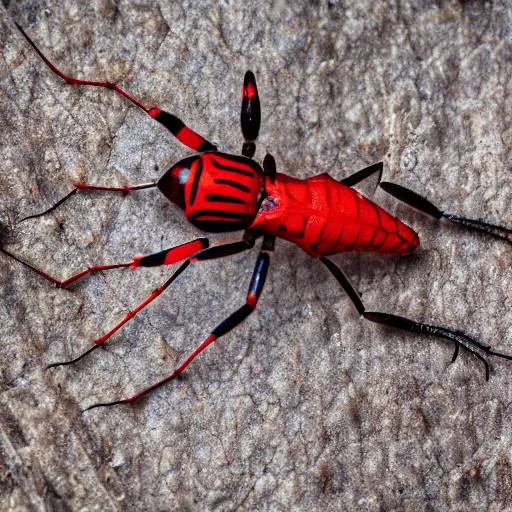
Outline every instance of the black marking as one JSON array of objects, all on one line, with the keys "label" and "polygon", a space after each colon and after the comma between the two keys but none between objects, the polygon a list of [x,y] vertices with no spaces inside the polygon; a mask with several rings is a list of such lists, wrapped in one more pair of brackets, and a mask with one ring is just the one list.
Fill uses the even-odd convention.
[{"label": "black marking", "polygon": [[203,170],[203,163],[201,158],[200,157],[197,167],[196,172],[194,177],[194,181],[192,186],[190,198],[190,206],[192,206],[195,200],[197,193],[199,185],[199,183]]},{"label": "black marking", "polygon": [[166,127],[174,136],[177,136],[180,131],[186,126],[180,119],[173,115],[169,113],[164,111],[160,111],[154,118],[156,120]]},{"label": "black marking", "polygon": [[[186,128],[186,124],[174,115],[164,111],[160,111],[154,118],[170,131],[179,141],[179,134],[183,128]],[[218,150],[216,146],[212,144],[201,136],[197,134],[203,141],[197,149],[198,152],[214,151]]]},{"label": "black marking", "polygon": [[151,267],[163,265],[167,254],[170,250],[165,250],[160,252],[143,257],[137,262],[137,266]]},{"label": "black marking", "polygon": [[254,178],[254,174],[250,171],[247,171],[239,169],[238,168],[227,165],[222,164],[214,159],[212,158],[211,160],[214,166],[218,169],[236,173],[242,175],[252,178]]},{"label": "black marking", "polygon": [[208,210],[199,210],[191,214],[188,218],[189,221],[193,221],[202,217],[210,216],[217,217],[220,219],[244,219],[247,217],[247,213],[229,211],[221,210]]},{"label": "black marking", "polygon": [[256,145],[252,142],[244,142],[242,148],[242,155],[246,157],[251,158],[254,156],[256,149]]},{"label": "black marking", "polygon": [[246,304],[236,311],[214,329],[211,334],[217,338],[222,336],[231,330],[240,323],[246,318],[253,312],[253,308],[249,305]]},{"label": "black marking", "polygon": [[237,182],[231,180],[223,179],[215,179],[213,183],[227,185],[237,189],[244,192],[250,193],[250,189],[246,186]]},{"label": "black marking", "polygon": [[443,216],[443,212],[441,211],[429,201],[427,199],[408,189],[399,185],[388,182],[380,182],[380,187],[385,191],[399,200],[424,213],[439,219]]},{"label": "black marking", "polygon": [[218,147],[214,145],[208,141],[204,139],[200,146],[197,149],[198,152],[202,153],[210,151],[216,152]]},{"label": "black marking", "polygon": [[247,203],[241,199],[231,196],[222,195],[218,194],[208,194],[205,199],[206,201],[215,202],[220,202],[236,204],[242,204],[246,205],[249,203]]},{"label": "black marking", "polygon": [[216,158],[219,157],[223,158],[229,161],[240,163],[246,165],[251,168],[254,172],[258,174],[263,175],[263,171],[260,165],[256,162],[246,157],[232,154],[216,152],[215,155]]},{"label": "black marking", "polygon": [[212,247],[202,252],[194,258],[200,261],[215,259],[236,254],[252,248],[255,244],[254,238],[249,240],[245,241],[236,242],[229,244],[217,246]]}]

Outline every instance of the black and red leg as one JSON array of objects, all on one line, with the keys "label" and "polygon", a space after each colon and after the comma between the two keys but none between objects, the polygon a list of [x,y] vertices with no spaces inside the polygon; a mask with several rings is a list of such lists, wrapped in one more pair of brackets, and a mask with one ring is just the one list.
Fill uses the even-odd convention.
[{"label": "black and red leg", "polygon": [[463,331],[444,327],[430,325],[414,321],[404,317],[380,312],[367,311],[357,292],[340,268],[327,258],[321,256],[320,260],[329,270],[334,276],[342,287],[356,308],[358,312],[364,319],[391,327],[411,332],[428,335],[453,342],[455,346],[455,350],[451,362],[452,364],[458,357],[460,346],[476,357],[484,364],[486,380],[489,380],[489,363],[478,351],[482,352],[487,356],[495,356],[512,361],[512,356],[493,351],[491,347],[483,344]]},{"label": "black and red leg", "polygon": [[[85,409],[85,411],[101,407],[132,403],[144,395],[179,376],[195,358],[198,355],[212,343],[222,336],[228,333],[237,326],[251,314],[256,308],[258,300],[262,292],[265,283],[270,261],[269,253],[274,249],[275,236],[264,235],[264,239],[262,247],[257,259],[249,287],[245,304],[218,325],[210,334],[186,359],[182,364],[178,367],[167,377],[159,381],[138,393],[128,398],[111,402],[95,404]],[[211,259],[204,257],[206,251],[198,255],[197,260],[204,259]],[[208,250],[216,249],[216,247]]]},{"label": "black and red leg", "polygon": [[479,219],[473,219],[442,211],[429,201],[415,192],[402,186],[388,182],[383,182],[379,184],[383,190],[396,198],[421,212],[438,219],[444,218],[452,222],[460,225],[470,230],[482,232],[506,241],[512,245],[512,229],[489,223]]},{"label": "black and red leg", "polygon": [[256,147],[254,142],[258,137],[261,121],[261,110],[259,97],[255,77],[252,71],[247,71],[245,75],[242,90],[241,123],[241,128],[245,141],[242,148],[242,154],[248,158],[252,158],[255,152]]},{"label": "black and red leg", "polygon": [[163,265],[170,265],[191,257],[209,247],[209,240],[206,238],[198,238],[196,240],[152,254],[144,256],[137,256],[128,262],[106,265],[101,265],[88,268],[64,280],[57,279],[48,274],[1,247],[0,252],[10,257],[54,284],[59,288],[66,288],[74,282],[84,276],[94,272],[112,269],[129,267],[133,269],[140,267],[151,267]]},{"label": "black and red leg", "polygon": [[229,256],[251,249],[255,243],[255,238],[249,235],[241,241],[209,248],[209,239],[203,238],[157,253],[142,257],[136,257],[131,262],[115,266],[94,267],[74,276],[74,280],[90,272],[123,266],[128,266],[132,268],[145,267],[154,267],[176,263],[185,259],[186,260],[170,277],[164,284],[152,291],[150,295],[133,310],[128,312],[123,319],[105,334],[94,340],[92,347],[74,359],[49,365],[48,368],[72,364],[78,361],[99,347],[104,345],[106,341],[126,323],[166,290],[175,280],[191,263]]},{"label": "black and red leg", "polygon": [[353,187],[364,180],[377,173],[378,173],[378,181],[377,185],[380,184],[381,179],[383,170],[383,162],[378,162],[360,170],[345,178],[338,182],[349,187]]},{"label": "black and red leg", "polygon": [[216,151],[217,147],[189,128],[177,117],[156,107],[147,107],[112,82],[81,80],[69,77],[63,73],[45,57],[42,53],[19,25],[17,26],[21,33],[46,65],[69,85],[85,85],[108,88],[113,90],[126,98],[145,112],[151,117],[162,124],[175,137],[186,146],[195,151],[201,152],[212,151]]}]

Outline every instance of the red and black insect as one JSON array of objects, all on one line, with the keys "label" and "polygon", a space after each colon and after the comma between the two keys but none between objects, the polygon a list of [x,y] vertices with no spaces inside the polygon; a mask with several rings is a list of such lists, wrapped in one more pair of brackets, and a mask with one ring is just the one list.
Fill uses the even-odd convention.
[{"label": "red and black insect", "polygon": [[[292,242],[323,263],[334,276],[364,319],[399,329],[424,334],[451,341],[455,346],[452,362],[456,360],[461,346],[482,361],[489,379],[489,364],[483,355],[492,355],[511,360],[512,356],[496,352],[460,330],[430,325],[387,313],[367,311],[356,291],[340,268],[326,256],[348,251],[370,251],[392,254],[409,254],[419,246],[419,236],[401,221],[351,188],[372,175],[382,176],[382,161],[339,181],[325,174],[301,180],[277,172],[274,158],[268,153],[261,166],[253,160],[260,126],[260,103],[255,78],[251,71],[246,72],[242,90],[241,129],[245,140],[241,156],[219,152],[213,144],[187,127],[179,118],[156,107],[148,108],[111,82],[99,82],[69,78],[48,61],[22,29],[18,27],[22,34],[50,69],[71,85],[86,85],[109,88],[124,96],[169,130],[178,140],[199,154],[184,159],[169,167],[158,181],[140,185],[120,187],[97,186],[75,183],[75,189],[48,210],[24,219],[36,218],[52,211],[79,190],[96,190],[126,192],[156,187],[183,212],[188,221],[204,232],[215,233],[244,230],[243,240],[209,248],[209,238],[199,238],[188,243],[123,263],[91,267],[61,282],[0,247],[0,251],[62,288],[91,272],[124,267],[152,267],[184,261],[167,281],[153,292],[106,334],[95,340],[91,348],[73,360],[52,364],[48,367],[72,364],[102,345],[123,325],[163,292],[191,263],[233,255],[253,248],[258,238],[263,239],[250,284],[245,304],[216,327],[210,334],[171,375],[129,398],[90,406],[87,410],[92,408],[133,402],[141,396],[178,376],[196,356],[215,340],[232,330],[254,311],[264,286],[276,237]],[[471,229],[481,231],[512,243],[512,230],[496,225],[443,212],[426,199],[403,187],[383,182],[379,185],[387,192],[420,211],[436,218],[442,217]]]}]

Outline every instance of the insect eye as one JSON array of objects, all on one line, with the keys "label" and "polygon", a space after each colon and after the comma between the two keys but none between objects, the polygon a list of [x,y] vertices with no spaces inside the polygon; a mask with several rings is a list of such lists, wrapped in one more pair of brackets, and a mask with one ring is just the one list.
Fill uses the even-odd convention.
[{"label": "insect eye", "polygon": [[189,177],[191,168],[198,157],[189,157],[175,164],[166,171],[159,181],[157,185],[161,192],[179,208],[184,211],[186,207],[185,196],[185,186]]},{"label": "insect eye", "polygon": [[184,185],[187,180],[188,176],[190,172],[190,168],[183,168],[180,172],[179,170],[178,179],[177,177],[179,185]]}]

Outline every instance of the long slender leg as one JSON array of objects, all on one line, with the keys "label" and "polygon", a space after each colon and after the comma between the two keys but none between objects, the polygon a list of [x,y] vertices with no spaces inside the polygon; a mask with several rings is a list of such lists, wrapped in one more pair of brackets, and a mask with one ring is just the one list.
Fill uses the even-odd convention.
[{"label": "long slender leg", "polygon": [[154,254],[143,256],[136,256],[129,262],[107,265],[94,266],[84,270],[64,280],[59,280],[53,277],[28,263],[4,249],[0,246],[0,252],[12,258],[56,285],[57,288],[65,288],[80,278],[90,273],[105,270],[129,267],[133,269],[139,267],[149,267],[173,264],[191,257],[209,246],[209,240],[206,238],[199,238],[190,242],[158,252]]},{"label": "long slender leg", "polygon": [[466,218],[455,214],[442,211],[429,201],[415,192],[402,186],[388,182],[380,183],[381,188],[394,197],[425,214],[432,216],[438,219],[445,218],[452,222],[463,226],[470,230],[478,231],[505,240],[512,245],[512,229],[486,222],[479,219]]},{"label": "long slender leg", "polygon": [[[143,301],[133,310],[128,312],[123,319],[104,335],[94,340],[94,344],[91,348],[72,360],[50,364],[48,368],[72,364],[78,361],[102,345],[116,332],[139,312],[155,299],[193,262],[229,256],[245,251],[254,247],[254,238],[247,238],[246,240],[209,248],[192,257],[189,257],[165,283],[156,289]],[[176,260],[176,255],[172,250],[165,251],[144,257],[134,261],[135,266],[158,266],[173,263],[185,259],[182,257]],[[188,244],[174,248],[183,256]],[[189,244],[193,244],[201,240],[208,240],[206,239],[200,239]],[[174,262],[169,260],[174,258]]]},{"label": "long slender leg", "polygon": [[218,325],[202,343],[188,356],[186,360],[167,377],[159,381],[131,397],[112,402],[95,404],[85,409],[84,412],[98,407],[103,407],[126,403],[132,403],[147,393],[172,380],[182,373],[191,362],[206,348],[217,339],[226,334],[236,327],[252,313],[256,309],[257,303],[263,289],[265,282],[270,260],[268,252],[272,251],[275,238],[270,236],[265,236],[263,246],[257,260],[247,294],[246,303]]},{"label": "long slender leg", "polygon": [[451,362],[454,363],[459,353],[459,347],[463,348],[483,362],[485,369],[486,380],[489,380],[489,365],[486,359],[478,352],[468,347],[468,344],[481,350],[487,355],[491,355],[503,358],[503,359],[512,360],[512,356],[493,351],[490,346],[485,345],[462,331],[438,326],[434,326],[414,321],[400,316],[378,312],[370,312],[366,310],[359,296],[348,279],[339,267],[325,257],[321,257],[320,260],[331,272],[338,281],[351,300],[358,311],[365,319],[391,327],[407,331],[424,334],[451,341],[455,344],[455,351]]},{"label": "long slender leg", "polygon": [[24,217],[19,222],[23,222],[27,220],[40,217],[50,213],[56,209],[71,197],[75,195],[78,190],[110,191],[111,192],[120,192],[126,195],[132,191],[153,188],[157,186],[156,182],[152,182],[138,185],[126,185],[122,187],[99,186],[83,184],[78,182],[74,184],[74,189],[56,203],[46,210],[42,212]]},{"label": "long slender leg", "polygon": [[349,176],[339,181],[339,183],[349,187],[352,187],[369,177],[376,173],[379,173],[378,182],[379,184],[381,179],[383,170],[383,162],[378,162],[367,167],[361,170],[356,172]]},{"label": "long slender leg", "polygon": [[242,150],[242,155],[252,158],[255,152],[256,147],[254,142],[258,137],[261,121],[261,110],[259,97],[254,74],[248,70],[245,75],[242,90],[241,125],[242,131],[245,141]]},{"label": "long slender leg", "polygon": [[151,117],[159,122],[170,131],[173,136],[186,146],[197,152],[214,151],[218,148],[198,134],[189,128],[177,117],[156,107],[147,107],[120,88],[115,83],[106,81],[105,82],[74,79],[65,75],[47,59],[19,25],[16,25],[22,34],[46,65],[69,85],[85,85],[108,88],[113,90],[126,98],[144,111]]}]

